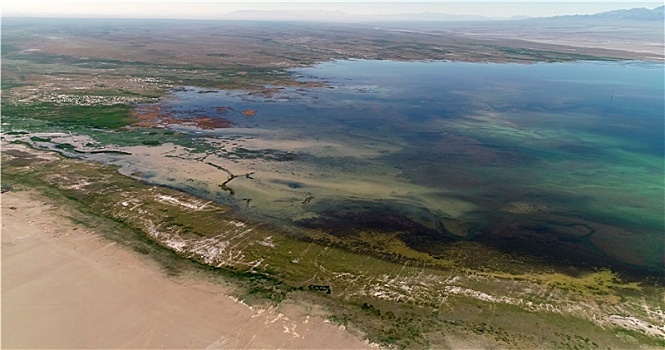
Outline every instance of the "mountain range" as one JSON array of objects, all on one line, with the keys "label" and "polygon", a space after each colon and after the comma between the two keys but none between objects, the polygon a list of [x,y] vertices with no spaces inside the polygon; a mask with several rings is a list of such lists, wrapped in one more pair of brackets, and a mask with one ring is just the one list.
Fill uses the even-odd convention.
[{"label": "mountain range", "polygon": [[459,15],[428,12],[369,16],[365,15],[354,15],[339,11],[310,10],[296,11],[276,11],[246,10],[236,11],[223,16],[224,19],[239,20],[264,20],[287,21],[313,21],[336,22],[421,22],[458,21],[481,21],[504,20],[537,19],[542,18],[572,20],[581,19],[588,20],[601,19],[647,21],[663,21],[665,5],[653,9],[641,8],[635,8],[623,10],[616,10],[588,15],[570,15],[549,17],[531,18],[525,16],[505,17],[491,17],[476,15]]},{"label": "mountain range", "polygon": [[604,19],[626,20],[649,21],[663,21],[665,17],[665,6],[661,6],[650,10],[646,8],[637,8],[617,10],[610,11],[589,15],[575,15],[557,16],[552,18],[565,19]]}]

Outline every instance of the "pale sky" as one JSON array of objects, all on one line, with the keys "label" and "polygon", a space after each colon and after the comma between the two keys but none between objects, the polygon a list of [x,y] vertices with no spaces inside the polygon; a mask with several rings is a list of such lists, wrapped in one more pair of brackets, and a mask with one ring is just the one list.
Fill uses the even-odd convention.
[{"label": "pale sky", "polygon": [[339,1],[335,2],[321,1],[290,2],[280,1],[249,2],[239,1],[73,1],[37,0],[4,0],[2,4],[2,16],[67,17],[165,18],[210,19],[219,18],[228,13],[240,10],[316,10],[339,11],[356,15],[373,15],[430,12],[454,14],[481,15],[491,17],[501,17],[522,16],[539,17],[570,14],[589,14],[611,10],[638,7],[654,8],[662,5],[662,2],[617,1],[613,2],[603,1],[594,1],[582,2],[569,0],[553,2],[525,1],[502,2],[496,1],[467,1],[463,2],[445,1],[432,1],[428,2],[414,1],[389,2],[385,1]]}]

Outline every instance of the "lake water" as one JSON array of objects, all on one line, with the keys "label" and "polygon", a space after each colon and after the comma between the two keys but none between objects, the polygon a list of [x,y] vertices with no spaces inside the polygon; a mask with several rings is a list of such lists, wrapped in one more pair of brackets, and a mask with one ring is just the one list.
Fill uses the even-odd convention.
[{"label": "lake water", "polygon": [[200,113],[211,115],[218,106],[231,106],[236,110],[256,110],[256,115],[225,115],[235,127],[202,132],[209,138],[238,140],[232,159],[255,173],[253,181],[237,181],[235,198],[253,201],[243,209],[247,215],[255,215],[296,227],[316,228],[343,235],[364,231],[397,232],[410,247],[433,254],[451,240],[473,240],[510,252],[535,255],[569,265],[608,266],[659,274],[665,266],[664,239],[664,65],[640,62],[598,62],[515,64],[368,61],[360,60],[331,62],[290,71],[298,80],[325,82],[324,88],[280,88],[265,96],[235,91],[203,91],[191,87],[172,94],[172,110],[182,115]]}]

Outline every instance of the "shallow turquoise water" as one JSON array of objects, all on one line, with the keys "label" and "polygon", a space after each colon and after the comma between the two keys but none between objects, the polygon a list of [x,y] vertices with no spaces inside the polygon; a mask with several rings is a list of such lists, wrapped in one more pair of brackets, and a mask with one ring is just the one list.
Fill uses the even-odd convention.
[{"label": "shallow turquoise water", "polygon": [[[319,217],[306,219],[290,218],[286,211],[281,217],[292,224],[340,231],[364,229],[399,231],[409,246],[432,253],[453,239],[471,239],[509,251],[529,253],[571,265],[618,266],[637,271],[662,273],[664,262],[664,65],[640,62],[596,62],[520,64],[366,61],[335,61],[312,67],[291,70],[296,79],[327,82],[328,87],[309,89],[283,88],[274,96],[262,97],[235,91],[204,93],[193,88],[175,93],[175,110],[182,114],[207,113],[218,105],[259,111],[252,119],[233,118],[236,127],[283,132],[296,140],[303,138],[323,143],[344,143],[352,149],[386,148],[377,155],[360,159],[353,151],[326,157],[301,151],[293,161],[315,165],[334,179],[349,171],[364,172],[370,177],[376,166],[398,170],[395,186],[406,183],[428,189],[406,199],[397,195],[379,200],[370,196],[351,196],[316,193],[317,200],[309,209]],[[445,204],[455,200],[473,205],[473,209],[454,214]]]}]

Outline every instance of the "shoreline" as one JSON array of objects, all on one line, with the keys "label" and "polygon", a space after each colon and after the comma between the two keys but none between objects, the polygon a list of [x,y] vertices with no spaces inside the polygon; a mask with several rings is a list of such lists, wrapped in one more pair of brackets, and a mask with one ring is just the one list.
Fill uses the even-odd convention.
[{"label": "shoreline", "polygon": [[219,348],[373,348],[370,344],[319,317],[307,315],[303,307],[286,303],[276,307],[251,307],[230,295],[228,287],[191,277],[184,280],[167,277],[156,264],[117,244],[101,237],[89,229],[75,225],[63,216],[66,208],[55,208],[33,192],[10,192],[2,193],[2,348]]}]

